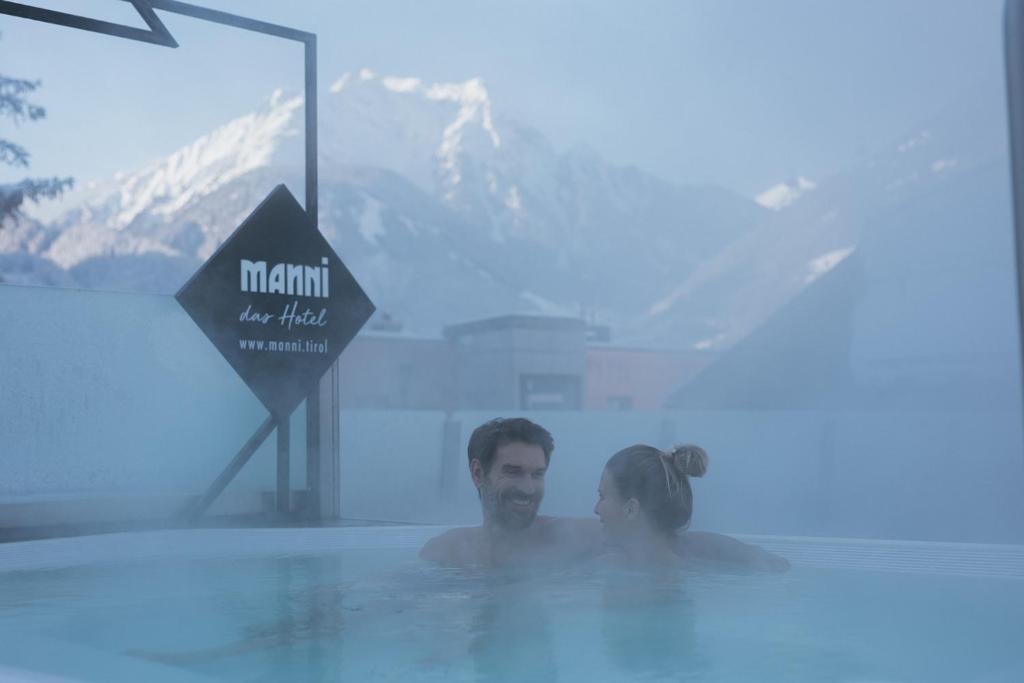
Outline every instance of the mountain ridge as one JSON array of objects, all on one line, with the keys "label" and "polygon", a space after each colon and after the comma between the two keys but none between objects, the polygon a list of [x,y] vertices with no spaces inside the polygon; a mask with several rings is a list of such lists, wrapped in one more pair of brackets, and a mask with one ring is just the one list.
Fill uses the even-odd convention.
[{"label": "mountain ridge", "polygon": [[[676,185],[635,167],[610,164],[585,146],[559,151],[540,132],[499,112],[480,78],[442,85],[362,71],[337,79],[320,100],[320,227],[381,310],[418,334],[438,334],[445,324],[506,313],[582,315],[610,325],[617,340],[632,344],[721,350],[742,339],[783,305],[855,252],[878,216],[918,195],[970,177],[983,160],[1005,156],[1005,140],[993,112],[978,105],[985,99],[969,93],[911,132],[827,177],[794,176],[760,204],[721,187]],[[0,231],[0,274],[11,282],[172,293],[276,185],[283,182],[302,197],[302,98],[277,90],[254,110],[131,172],[86,185],[66,212],[50,223],[28,220]]]},{"label": "mountain ridge", "polygon": [[[365,70],[336,79],[321,99],[319,160],[321,229],[385,311],[417,331],[431,333],[456,320],[507,312],[577,314],[583,310],[613,324],[628,324],[628,308],[680,272],[713,253],[758,222],[761,207],[724,189],[680,187],[635,168],[609,165],[592,151],[576,148],[561,153],[536,130],[497,113],[481,78],[458,83],[427,83],[419,79],[384,76]],[[49,223],[35,221],[0,238],[0,263],[9,281],[170,293],[220,244],[272,186],[283,181],[301,196],[302,141],[302,98],[276,90],[255,111],[231,120],[164,157],[102,181],[87,183],[65,212]],[[448,305],[428,295],[429,305],[415,300],[428,288],[447,293]],[[684,228],[691,240],[685,255],[671,253]],[[632,282],[610,287],[617,274],[630,273]]]}]

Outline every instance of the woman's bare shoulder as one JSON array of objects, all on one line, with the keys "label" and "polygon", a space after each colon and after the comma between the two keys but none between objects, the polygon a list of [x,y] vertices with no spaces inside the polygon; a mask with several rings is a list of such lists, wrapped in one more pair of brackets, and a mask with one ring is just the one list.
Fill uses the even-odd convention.
[{"label": "woman's bare shoulder", "polygon": [[757,546],[745,543],[727,535],[709,532],[688,531],[681,534],[679,538],[678,551],[684,557],[717,562],[759,570],[781,572],[791,568],[788,560]]}]

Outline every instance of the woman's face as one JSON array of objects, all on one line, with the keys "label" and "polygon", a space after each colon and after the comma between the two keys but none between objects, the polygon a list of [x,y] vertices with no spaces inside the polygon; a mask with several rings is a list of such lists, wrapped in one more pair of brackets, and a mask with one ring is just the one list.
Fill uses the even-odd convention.
[{"label": "woman's face", "polygon": [[598,515],[609,540],[613,540],[620,537],[627,532],[634,516],[629,508],[635,501],[623,501],[613,478],[605,468],[601,477],[598,489],[598,499],[593,512]]}]

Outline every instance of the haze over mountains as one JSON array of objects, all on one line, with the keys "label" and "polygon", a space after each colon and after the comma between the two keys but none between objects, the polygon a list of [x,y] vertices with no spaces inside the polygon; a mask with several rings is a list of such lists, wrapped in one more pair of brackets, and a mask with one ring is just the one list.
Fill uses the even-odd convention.
[{"label": "haze over mountains", "polygon": [[[617,341],[671,347],[721,349],[736,342],[858,250],[877,217],[916,197],[968,177],[1006,157],[999,117],[968,99],[930,123],[829,178],[794,178],[751,200],[722,188],[677,186],[636,168],[611,165],[584,147],[561,152],[528,124],[503,116],[478,78],[455,84],[428,84],[414,78],[381,77],[366,70],[342,76],[320,95],[320,227],[378,306],[413,333],[436,334],[444,324],[506,313],[581,315],[610,325]],[[283,181],[302,200],[303,99],[277,91],[252,114],[235,119],[164,158],[101,182],[86,183],[67,203],[68,209],[52,222],[26,220],[0,229],[0,275],[8,282],[165,293],[173,293],[275,185]]]}]

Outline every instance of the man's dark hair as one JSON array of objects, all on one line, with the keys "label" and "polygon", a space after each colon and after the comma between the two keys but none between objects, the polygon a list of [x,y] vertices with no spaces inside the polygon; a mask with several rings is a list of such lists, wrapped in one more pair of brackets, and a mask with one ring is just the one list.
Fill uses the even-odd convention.
[{"label": "man's dark hair", "polygon": [[497,448],[510,443],[522,443],[541,447],[549,464],[554,445],[552,435],[544,428],[524,418],[497,418],[477,427],[471,435],[468,446],[468,458],[470,462],[475,459],[480,461],[485,473],[489,473]]}]

